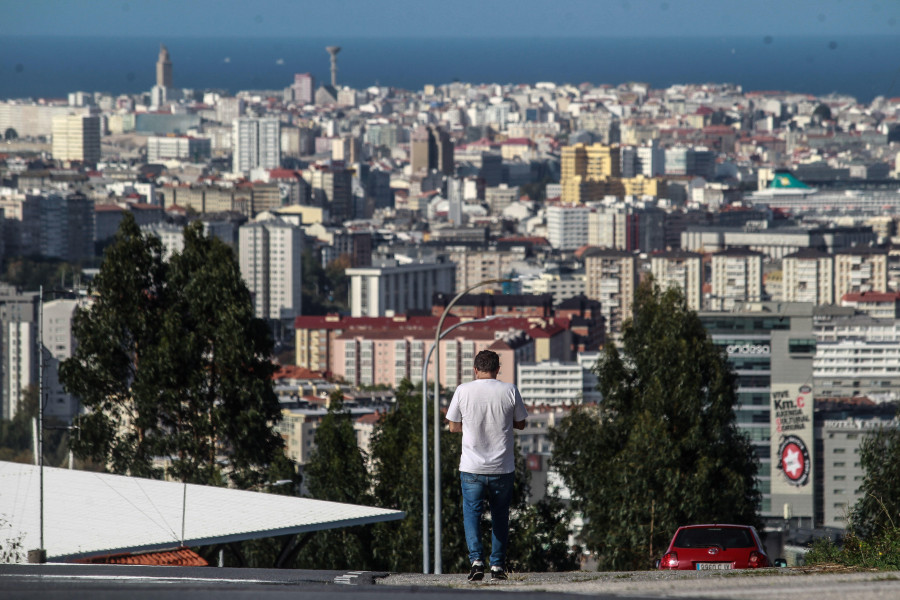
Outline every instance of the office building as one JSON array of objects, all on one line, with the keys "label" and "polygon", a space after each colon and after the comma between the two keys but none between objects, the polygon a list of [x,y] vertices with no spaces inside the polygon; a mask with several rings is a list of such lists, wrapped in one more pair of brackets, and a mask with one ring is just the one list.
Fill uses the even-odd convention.
[{"label": "office building", "polygon": [[441,257],[437,261],[413,260],[408,262],[402,259],[373,259],[371,267],[360,267],[347,269],[346,274],[350,279],[350,301],[351,315],[355,317],[374,316],[384,316],[392,314],[404,314],[410,311],[431,309],[433,295],[439,292],[452,293],[455,288],[455,264]]},{"label": "office building", "polygon": [[702,307],[702,289],[704,281],[704,272],[701,255],[696,253],[681,251],[671,251],[651,255],[651,272],[655,281],[663,291],[672,286],[680,289],[684,295],[688,309],[699,311]]},{"label": "office building", "polygon": [[281,158],[280,153],[280,121],[275,118],[238,118],[233,121],[232,129],[233,141],[233,172],[247,174],[251,169],[259,167],[270,169],[275,169],[280,167]]},{"label": "office building", "polygon": [[813,432],[813,360],[816,353],[816,342],[813,330],[813,305],[805,303],[747,302],[730,312],[701,312],[699,317],[715,345],[724,351],[737,376],[737,403],[735,413],[737,425],[749,438],[760,465],[757,483],[762,495],[761,516],[781,524],[786,512],[794,517],[811,519],[814,515],[813,468],[815,459]]},{"label": "office building", "polygon": [[207,138],[199,138],[188,136],[169,135],[171,136],[151,136],[147,138],[147,161],[152,163],[164,160],[173,160],[197,162],[203,162],[211,157],[211,140]]},{"label": "office building", "polygon": [[819,397],[815,405],[815,455],[821,458],[815,462],[815,526],[842,530],[848,527],[850,513],[863,494],[861,486],[865,473],[860,460],[861,447],[867,437],[881,428],[896,429],[900,424],[896,417],[896,405],[892,403],[877,403],[866,397],[845,398]]},{"label": "office building", "polygon": [[100,160],[101,153],[100,144],[100,118],[96,116],[68,115],[60,115],[53,118],[51,151],[54,159],[60,161],[74,161],[94,165]]},{"label": "office building", "polygon": [[242,225],[238,232],[239,246],[239,262],[242,276],[251,293],[256,317],[274,321],[292,320],[302,313],[302,268],[303,232],[300,227],[274,217]]}]

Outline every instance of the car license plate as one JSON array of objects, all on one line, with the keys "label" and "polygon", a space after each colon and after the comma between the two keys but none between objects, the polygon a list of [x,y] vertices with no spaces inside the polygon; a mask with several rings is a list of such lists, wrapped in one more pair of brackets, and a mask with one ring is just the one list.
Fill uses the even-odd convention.
[{"label": "car license plate", "polygon": [[731,570],[733,567],[732,563],[726,563],[696,563],[696,570]]}]

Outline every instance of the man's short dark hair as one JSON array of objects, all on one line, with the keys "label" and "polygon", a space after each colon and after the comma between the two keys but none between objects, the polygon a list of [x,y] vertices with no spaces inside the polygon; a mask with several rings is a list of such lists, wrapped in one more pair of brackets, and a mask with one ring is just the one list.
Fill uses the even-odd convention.
[{"label": "man's short dark hair", "polygon": [[481,350],[476,356],[474,360],[474,368],[481,372],[491,373],[498,372],[500,367],[499,355],[495,352],[488,350]]}]

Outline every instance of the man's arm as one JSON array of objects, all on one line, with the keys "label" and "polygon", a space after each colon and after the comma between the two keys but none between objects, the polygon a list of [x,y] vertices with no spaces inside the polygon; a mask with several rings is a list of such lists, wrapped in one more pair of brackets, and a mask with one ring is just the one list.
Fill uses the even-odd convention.
[{"label": "man's arm", "polygon": [[449,431],[453,433],[462,433],[462,422],[448,421],[449,425]]},{"label": "man's arm", "polygon": [[[513,425],[514,429],[519,430],[524,430],[526,425],[526,420],[522,419],[524,420],[518,421],[514,421]],[[451,430],[452,432],[452,427]]]}]

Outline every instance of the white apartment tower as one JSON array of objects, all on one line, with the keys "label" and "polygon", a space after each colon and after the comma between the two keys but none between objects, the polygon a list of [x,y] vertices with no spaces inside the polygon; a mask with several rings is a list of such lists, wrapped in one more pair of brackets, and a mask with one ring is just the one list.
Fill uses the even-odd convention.
[{"label": "white apartment tower", "polygon": [[701,310],[702,305],[703,268],[701,255],[696,253],[684,251],[673,251],[652,255],[651,260],[651,271],[655,281],[663,291],[672,286],[681,289],[684,295],[688,308],[697,311]]},{"label": "white apartment tower", "polygon": [[28,386],[37,384],[36,324],[32,322],[14,321],[9,323],[3,332],[7,337],[5,346],[8,350],[7,355],[3,357],[4,363],[6,389],[4,390],[6,415],[10,420],[14,417],[22,405],[25,390]]},{"label": "white apartment tower", "polygon": [[712,296],[708,303],[708,309],[714,310],[732,311],[738,303],[749,301],[761,301],[763,288],[762,281],[762,262],[763,254],[753,250],[738,248],[730,248],[712,255]]},{"label": "white apartment tower", "polygon": [[817,305],[834,304],[834,257],[827,253],[813,249],[803,249],[787,255],[783,259],[782,300],[790,302],[809,302]]},{"label": "white apartment tower", "polygon": [[547,207],[546,212],[548,237],[551,247],[558,250],[574,250],[588,244],[588,222],[591,209],[585,206],[571,205],[554,205]]},{"label": "white apartment tower", "polygon": [[301,314],[302,304],[302,267],[303,233],[301,228],[277,218],[270,218],[246,224],[239,228],[239,262],[242,276],[251,293],[256,317],[271,320],[289,320]]},{"label": "white apartment tower", "polygon": [[275,118],[238,118],[233,121],[232,139],[233,155],[233,173],[246,173],[257,167],[268,169],[279,168],[281,159],[280,152],[280,121]]},{"label": "white apartment tower", "polygon": [[90,164],[96,164],[100,159],[101,154],[100,143],[100,119],[96,116],[68,115],[53,116],[52,125],[52,144],[51,149],[53,158],[59,161],[77,161]]},{"label": "white apartment tower", "polygon": [[71,357],[77,343],[72,333],[72,321],[76,309],[82,301],[67,299],[60,299],[44,303],[42,311],[41,341],[45,350],[43,381],[43,387],[45,402],[45,415],[55,416],[68,423],[78,414],[79,404],[78,399],[66,392],[59,380],[59,366],[62,361]]},{"label": "white apartment tower", "polygon": [[640,173],[647,177],[657,177],[665,174],[665,150],[659,146],[657,140],[652,140],[649,144],[637,147],[637,156],[640,167]]}]

